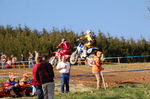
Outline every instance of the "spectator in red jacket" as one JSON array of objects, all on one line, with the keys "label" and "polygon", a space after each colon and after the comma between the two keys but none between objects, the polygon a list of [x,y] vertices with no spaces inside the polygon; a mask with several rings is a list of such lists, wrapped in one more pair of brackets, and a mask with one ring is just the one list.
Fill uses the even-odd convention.
[{"label": "spectator in red jacket", "polygon": [[44,99],[44,97],[42,89],[42,84],[39,82],[38,82],[37,78],[38,74],[37,70],[40,65],[41,61],[42,63],[42,58],[38,56],[36,60],[36,62],[35,66],[34,66],[32,71],[33,81],[33,85],[35,86],[37,94],[38,94],[38,99]]}]

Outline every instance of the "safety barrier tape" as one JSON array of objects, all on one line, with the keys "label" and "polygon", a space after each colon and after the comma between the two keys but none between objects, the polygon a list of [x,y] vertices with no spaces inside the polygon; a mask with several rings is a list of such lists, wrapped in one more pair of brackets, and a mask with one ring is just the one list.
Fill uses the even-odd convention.
[{"label": "safety barrier tape", "polygon": [[[136,56],[129,56],[117,57],[105,57],[105,59],[111,59],[124,58],[131,58],[144,57],[150,57],[150,55],[138,55]],[[14,63],[29,63],[31,61],[17,61]],[[35,60],[32,60],[32,62],[35,62]],[[2,63],[1,61],[0,64]],[[81,62],[82,62],[82,61],[81,60]]]},{"label": "safety barrier tape", "polygon": [[[109,71],[109,72],[101,72],[105,74],[105,73],[115,73],[115,72],[139,72],[139,71],[150,71],[150,69],[139,69],[139,70],[125,70],[125,71]],[[84,79],[89,77],[93,77],[94,75],[93,73],[89,73],[85,75],[85,74],[83,75],[82,76],[85,76],[85,77],[82,77],[74,80],[81,80],[81,79]],[[91,75],[92,74],[92,75]],[[80,75],[81,76],[81,75]],[[70,77],[71,77],[71,76]]]},{"label": "safety barrier tape", "polygon": [[[88,74],[75,75],[71,75],[68,77],[75,77],[84,76],[86,77],[82,77],[74,80],[75,81],[87,78],[89,77],[93,77],[94,75],[91,73],[86,73]],[[131,70],[121,71],[117,71],[103,72],[104,73],[109,73],[122,72],[129,72],[142,71],[150,71],[150,69],[142,69],[138,70]],[[59,77],[55,77],[55,79],[61,78]],[[5,77],[9,77],[7,76],[2,76]],[[91,74],[92,74],[92,75],[91,76]],[[1,85],[1,84],[0,83],[0,85]]]},{"label": "safety barrier tape", "polygon": [[124,58],[131,58],[144,57],[150,57],[150,55],[139,55],[137,56],[130,56],[118,57],[107,57],[104,59],[111,59]]},{"label": "safety barrier tape", "polygon": [[[24,63],[35,62],[35,60],[31,60],[33,61],[17,61],[13,63]],[[1,65],[3,62],[0,62]]]},{"label": "safety barrier tape", "polygon": [[[122,72],[132,72],[145,71],[150,71],[150,69],[139,69],[135,70],[129,70],[119,71],[115,71],[103,72],[104,73],[109,73]],[[88,76],[94,73],[87,73],[85,74],[73,75],[68,76],[71,77],[75,77],[84,76]],[[59,77],[54,77],[57,78],[61,78]],[[0,77],[1,77],[1,76],[0,75]],[[7,75],[7,77],[8,77],[8,76]]]}]

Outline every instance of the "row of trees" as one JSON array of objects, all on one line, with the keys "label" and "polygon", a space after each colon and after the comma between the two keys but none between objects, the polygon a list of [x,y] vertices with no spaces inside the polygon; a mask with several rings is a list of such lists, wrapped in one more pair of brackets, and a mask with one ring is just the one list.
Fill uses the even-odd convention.
[{"label": "row of trees", "polygon": [[[7,55],[11,55],[20,56],[21,52],[22,53],[27,57],[28,56],[28,52],[34,52],[35,50],[41,53],[47,53],[52,56],[52,52],[56,50],[56,46],[60,43],[61,39],[61,38],[65,38],[69,41],[71,42],[72,47],[72,51],[74,50],[73,47],[75,46],[74,42],[78,37],[82,35],[83,34],[78,34],[72,31],[64,29],[61,30],[54,28],[50,31],[48,31],[45,29],[44,29],[41,31],[36,30],[32,30],[28,27],[26,26],[23,28],[19,26],[15,28],[11,27],[13,26],[9,26],[3,27],[5,26],[0,26],[0,52],[3,52],[7,54]],[[150,42],[145,40],[144,38],[139,39],[141,40],[136,41],[133,39],[131,39],[127,40],[122,37],[123,38],[119,38],[111,36],[108,34],[105,35],[105,34],[99,31],[97,31],[99,32],[94,34],[99,34],[96,36],[97,42],[97,47],[101,50],[99,51],[103,51],[106,57],[112,57],[127,56],[146,55],[150,55]],[[123,59],[122,62],[127,62],[134,61],[132,62],[139,61],[137,62],[143,61],[147,61],[150,59],[148,58],[138,58],[134,59]]]}]

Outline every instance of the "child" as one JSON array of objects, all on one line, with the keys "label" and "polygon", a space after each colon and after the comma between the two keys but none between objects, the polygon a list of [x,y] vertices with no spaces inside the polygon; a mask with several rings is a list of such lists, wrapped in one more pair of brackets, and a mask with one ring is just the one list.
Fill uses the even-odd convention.
[{"label": "child", "polygon": [[30,90],[32,90],[32,95],[34,95],[36,90],[35,89],[33,85],[32,86],[29,80],[29,76],[28,73],[24,73],[23,76],[24,77],[20,80],[19,84],[23,89],[23,95],[30,96]]},{"label": "child", "polygon": [[7,80],[5,86],[4,84],[5,88],[4,87],[5,92],[9,93],[7,92],[10,92],[13,96],[17,97],[21,97],[22,96],[21,91],[21,89],[19,85],[18,81],[16,81],[16,76],[12,75],[9,75],[9,80]]}]

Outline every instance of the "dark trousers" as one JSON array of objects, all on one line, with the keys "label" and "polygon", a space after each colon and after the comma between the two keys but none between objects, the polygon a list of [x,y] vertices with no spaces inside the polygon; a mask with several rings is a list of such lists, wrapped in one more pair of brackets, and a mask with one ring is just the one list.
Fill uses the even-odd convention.
[{"label": "dark trousers", "polygon": [[42,89],[42,85],[37,85],[39,86],[35,86],[37,94],[38,94],[38,99],[44,99],[44,97]]},{"label": "dark trousers", "polygon": [[69,76],[71,75],[67,74],[60,74],[61,86],[61,92],[64,93],[64,88],[66,85],[66,92],[67,94],[70,90],[69,89]]}]

